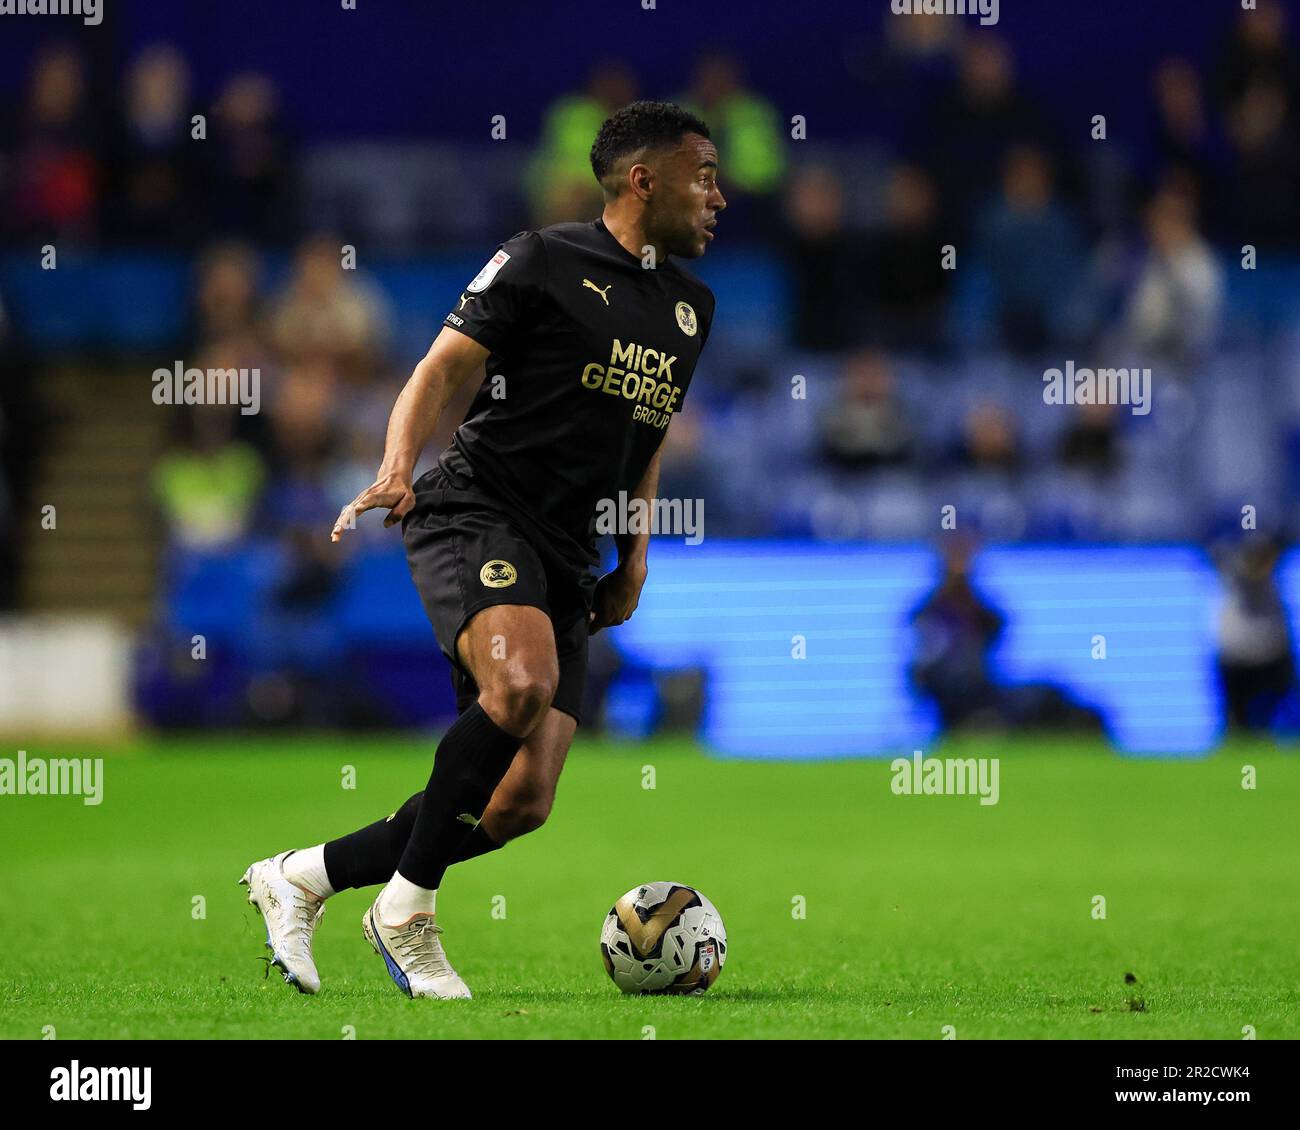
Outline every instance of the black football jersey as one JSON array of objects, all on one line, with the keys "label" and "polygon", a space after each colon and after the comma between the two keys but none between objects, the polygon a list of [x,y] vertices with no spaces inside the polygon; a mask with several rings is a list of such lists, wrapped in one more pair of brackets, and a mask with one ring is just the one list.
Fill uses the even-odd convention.
[{"label": "black football jersey", "polygon": [[598,221],[590,223],[566,223],[518,234],[505,243],[466,288],[443,324],[467,335],[490,350],[485,379],[452,442],[482,486],[530,520],[567,557],[586,564],[594,561],[593,523],[598,502],[637,487],[674,414],[680,411],[714,314],[714,299],[710,289],[670,260],[648,269]]}]

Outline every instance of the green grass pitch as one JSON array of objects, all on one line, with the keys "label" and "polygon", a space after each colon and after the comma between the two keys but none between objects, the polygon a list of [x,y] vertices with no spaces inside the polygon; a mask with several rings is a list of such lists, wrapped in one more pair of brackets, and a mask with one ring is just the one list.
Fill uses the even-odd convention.
[{"label": "green grass pitch", "polygon": [[[551,823],[494,855],[453,868],[438,903],[449,954],[475,993],[473,1002],[407,1001],[361,937],[358,918],[374,893],[346,892],[330,902],[315,945],[324,989],[312,999],[263,974],[263,926],[235,882],[250,861],[289,846],[307,846],[386,814],[426,780],[433,742],[411,738],[279,738],[173,739],[146,747],[74,751],[106,758],[104,803],[88,808],[77,798],[0,797],[0,937],[0,1037],[38,1039],[52,1025],[58,1038],[693,1038],[848,1037],[940,1039],[950,1025],[958,1038],[1240,1038],[1247,1024],[1263,1039],[1300,1036],[1300,834],[1300,759],[1262,746],[1238,745],[1198,762],[1123,759],[1085,742],[968,740],[927,753],[1001,757],[1000,803],[982,808],[973,797],[895,797],[886,760],[770,764],[707,759],[689,742],[580,742],[570,758]],[[605,977],[596,943],[604,914],[623,891],[655,878],[695,884],[717,904],[729,929],[729,958],[718,984],[703,998],[624,998]],[[73,756],[69,746],[28,747],[29,757]],[[1256,766],[1257,789],[1241,788],[1242,765]],[[1106,919],[1092,917],[1095,895],[1106,898]],[[355,767],[356,789],[342,788],[345,765]],[[655,789],[643,788],[643,767],[653,766]]]}]

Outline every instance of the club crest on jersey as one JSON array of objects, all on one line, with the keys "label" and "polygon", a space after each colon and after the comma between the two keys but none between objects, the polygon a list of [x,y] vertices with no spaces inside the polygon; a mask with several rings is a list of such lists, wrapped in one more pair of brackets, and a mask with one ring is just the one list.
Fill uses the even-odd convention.
[{"label": "club crest on jersey", "polygon": [[678,301],[675,310],[677,323],[682,332],[688,336],[695,336],[698,326],[695,312],[689,304],[683,301]]},{"label": "club crest on jersey", "polygon": [[466,290],[471,293],[480,293],[488,288],[501,268],[510,259],[511,255],[503,250],[498,250],[495,254],[468,285]]},{"label": "club crest on jersey", "polygon": [[517,569],[510,563],[500,559],[488,561],[484,564],[480,572],[480,581],[485,587],[496,588],[508,587],[517,581]]}]

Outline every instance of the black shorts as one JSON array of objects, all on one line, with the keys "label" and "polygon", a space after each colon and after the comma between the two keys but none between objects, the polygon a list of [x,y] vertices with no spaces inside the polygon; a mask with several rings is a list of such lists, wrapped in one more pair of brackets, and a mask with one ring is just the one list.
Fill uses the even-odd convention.
[{"label": "black shorts", "polygon": [[410,572],[440,647],[451,664],[458,709],[464,711],[478,698],[478,687],[459,661],[456,645],[460,632],[475,613],[492,605],[528,605],[546,612],[554,627],[560,677],[552,706],[579,721],[587,668],[589,615],[596,579],[588,568],[576,566],[557,555],[531,528],[531,524],[478,486],[464,461],[446,457],[413,485],[417,503],[401,523]]}]

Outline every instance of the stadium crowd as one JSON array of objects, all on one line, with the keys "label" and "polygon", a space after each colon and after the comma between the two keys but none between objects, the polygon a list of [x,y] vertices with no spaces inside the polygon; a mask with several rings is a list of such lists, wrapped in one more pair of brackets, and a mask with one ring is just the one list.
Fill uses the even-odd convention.
[{"label": "stadium crowd", "polygon": [[[886,21],[885,34],[855,57],[851,77],[866,106],[905,106],[888,118],[876,107],[861,144],[797,148],[784,115],[734,57],[702,56],[683,100],[714,125],[729,202],[718,247],[752,250],[776,294],[759,314],[721,293],[719,323],[690,407],[669,433],[663,493],[706,499],[708,534],[908,539],[932,535],[938,505],[965,505],[987,537],[1114,540],[1207,537],[1239,508],[1241,476],[1231,472],[1243,444],[1263,449],[1263,472],[1248,483],[1265,504],[1300,476],[1300,368],[1293,355],[1294,322],[1254,323],[1236,291],[1243,244],[1272,259],[1300,251],[1300,70],[1282,5],[1264,3],[1222,41],[1214,68],[1167,58],[1152,77],[1142,131],[1101,147],[1090,132],[1049,119],[1002,38],[945,17]],[[321,519],[367,480],[378,459],[386,413],[413,360],[395,297],[366,269],[342,269],[341,246],[399,246],[412,257],[446,253],[445,225],[378,228],[370,209],[346,209],[328,183],[328,164],[299,143],[269,75],[234,73],[208,103],[199,99],[184,55],[160,44],[132,59],[116,102],[94,97],[77,51],[58,47],[36,60],[24,102],[4,125],[0,220],[9,247],[51,242],[91,250],[183,250],[194,261],[191,315],[182,356],[198,367],[261,369],[265,409],[255,417],[215,408],[183,415],[153,486],[171,538],[182,546],[225,544],[260,529],[288,529],[312,563]],[[606,113],[647,90],[634,64],[609,60],[595,65],[586,86],[554,100],[527,162],[514,162],[490,208],[457,212],[462,251],[484,252],[515,229],[595,214],[600,203],[585,160],[590,138]],[[1122,406],[1043,407],[1042,372],[1065,363],[1153,368],[1157,412],[1141,419]],[[12,356],[23,327],[0,320]],[[19,408],[4,401],[0,425],[13,432]],[[208,144],[190,143],[201,114]],[[371,180],[396,181],[380,160]],[[431,196],[425,210],[455,206]]]}]

